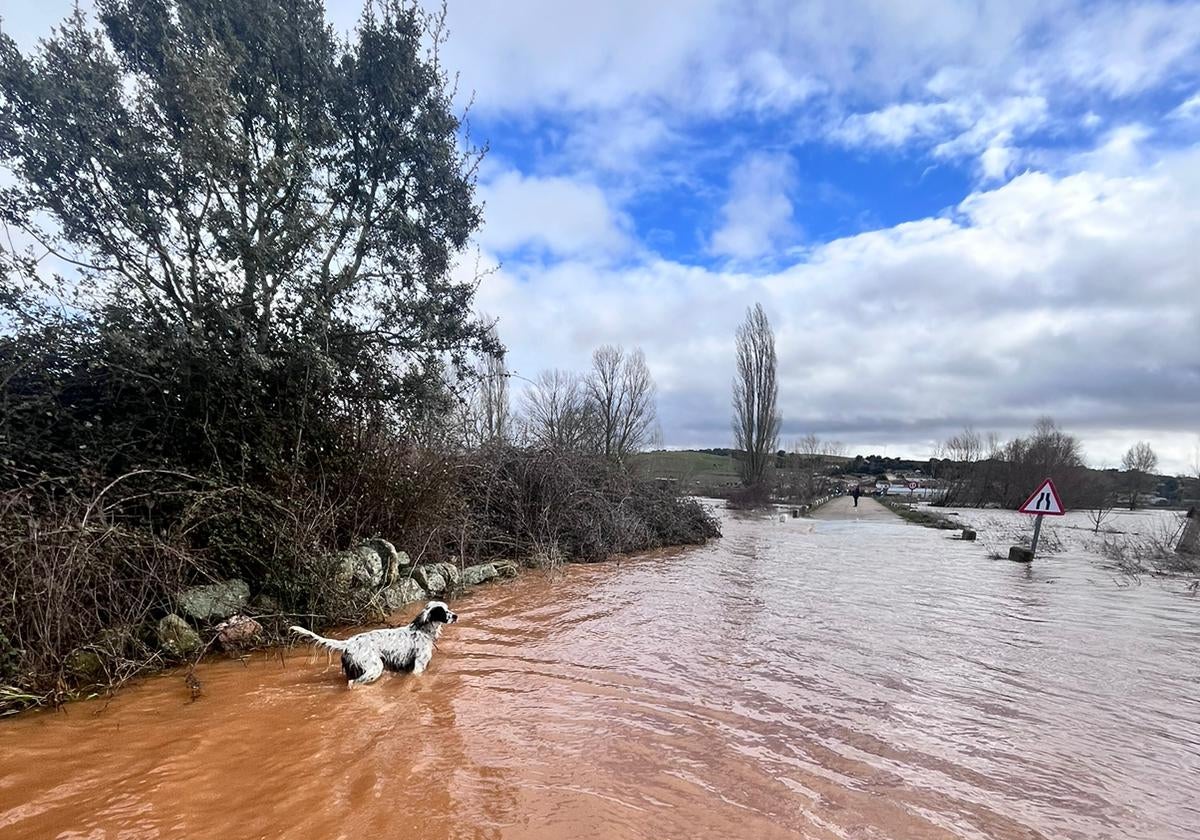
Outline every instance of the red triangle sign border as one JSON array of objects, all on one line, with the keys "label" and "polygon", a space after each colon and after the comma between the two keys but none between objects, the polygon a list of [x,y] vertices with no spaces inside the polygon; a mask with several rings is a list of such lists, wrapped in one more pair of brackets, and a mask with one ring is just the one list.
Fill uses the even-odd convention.
[{"label": "red triangle sign border", "polygon": [[[1051,478],[1046,478],[1018,509],[1019,514],[1060,516],[1065,514],[1066,510]],[[1044,510],[1040,511],[1033,508],[1035,501],[1047,488],[1051,494],[1057,509],[1056,511]]]}]

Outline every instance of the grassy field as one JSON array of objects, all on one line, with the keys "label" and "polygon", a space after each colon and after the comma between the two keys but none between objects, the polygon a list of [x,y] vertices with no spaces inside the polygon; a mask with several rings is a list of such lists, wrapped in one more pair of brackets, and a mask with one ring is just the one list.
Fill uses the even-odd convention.
[{"label": "grassy field", "polygon": [[732,486],[741,483],[732,457],[694,451],[656,451],[637,455],[637,463],[647,476],[670,479],[679,482],[684,488]]}]

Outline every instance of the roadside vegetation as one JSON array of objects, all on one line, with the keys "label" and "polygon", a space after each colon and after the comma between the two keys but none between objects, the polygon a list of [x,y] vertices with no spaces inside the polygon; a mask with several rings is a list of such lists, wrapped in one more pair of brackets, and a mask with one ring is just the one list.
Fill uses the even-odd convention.
[{"label": "roadside vegetation", "polygon": [[902,518],[909,522],[927,527],[943,530],[961,530],[963,525],[952,520],[946,516],[927,506],[919,506],[885,496],[879,499],[883,504]]},{"label": "roadside vegetation", "polygon": [[0,163],[14,178],[0,193],[0,216],[8,232],[0,260],[0,713],[116,684],[148,667],[180,660],[148,631],[191,585],[236,578],[248,584],[254,611],[270,634],[295,617],[314,627],[371,615],[339,579],[337,551],[383,536],[418,562],[508,559],[522,565],[593,559],[714,537],[717,525],[701,505],[629,466],[655,433],[654,387],[641,351],[599,347],[590,373],[563,376],[564,389],[536,387],[518,411],[510,405],[503,347],[495,324],[471,308],[480,278],[457,271],[482,214],[473,189],[483,150],[470,146],[462,116],[452,112],[452,79],[438,59],[443,20],[401,0],[372,3],[349,43],[333,36],[319,0],[225,4],[99,0],[95,22],[78,9],[29,56],[0,34]]}]

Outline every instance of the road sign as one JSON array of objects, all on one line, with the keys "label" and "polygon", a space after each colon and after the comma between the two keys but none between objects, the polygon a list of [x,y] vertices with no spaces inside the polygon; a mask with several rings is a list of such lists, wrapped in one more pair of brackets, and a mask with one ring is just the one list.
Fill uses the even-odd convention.
[{"label": "road sign", "polygon": [[919,483],[915,481],[910,481],[907,486],[911,490],[918,489]]},{"label": "road sign", "polygon": [[1062,515],[1066,512],[1052,479],[1047,478],[1021,506],[1017,511],[1021,513],[1040,516],[1045,515],[1057,516]]}]

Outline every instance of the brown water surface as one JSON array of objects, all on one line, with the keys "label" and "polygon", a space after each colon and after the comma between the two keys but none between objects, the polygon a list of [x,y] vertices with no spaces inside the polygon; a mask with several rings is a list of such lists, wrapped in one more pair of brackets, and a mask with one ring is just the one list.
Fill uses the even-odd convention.
[{"label": "brown water surface", "polygon": [[202,667],[203,697],[193,704],[179,674],[147,679],[107,704],[85,703],[0,724],[0,838],[368,838],[1193,838],[1200,835],[1200,602],[1172,584],[1121,588],[1088,557],[1064,555],[1027,566],[986,560],[978,546],[899,522],[817,522],[771,518],[727,518],[724,540],[665,557],[532,574],[455,601],[463,620],[446,631],[429,672],[348,692],[335,666],[304,648]]}]

